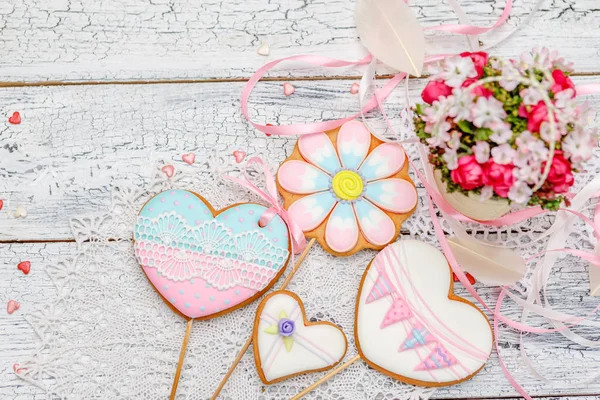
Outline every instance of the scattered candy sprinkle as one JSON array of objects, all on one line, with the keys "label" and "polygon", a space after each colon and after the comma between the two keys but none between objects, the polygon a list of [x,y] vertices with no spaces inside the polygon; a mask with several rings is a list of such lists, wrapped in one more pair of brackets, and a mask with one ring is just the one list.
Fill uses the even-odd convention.
[{"label": "scattered candy sprinkle", "polygon": [[173,165],[166,165],[162,167],[161,170],[166,176],[170,178],[173,177],[175,170],[175,169]]},{"label": "scattered candy sprinkle", "polygon": [[29,274],[31,266],[31,262],[29,261],[22,261],[24,262],[20,262],[17,266],[18,269],[22,271],[25,275]]},{"label": "scattered candy sprinkle", "polygon": [[357,94],[359,92],[360,86],[359,84],[355,82],[355,83],[352,84],[350,91],[351,94]]},{"label": "scattered candy sprinkle", "polygon": [[19,112],[15,112],[9,117],[8,121],[12,124],[13,124],[17,125],[21,123],[21,119],[20,114]]},{"label": "scattered candy sprinkle", "polygon": [[263,42],[259,47],[257,50],[257,54],[264,56],[268,56],[270,52],[270,49],[268,44]]},{"label": "scattered candy sprinkle", "polygon": [[22,206],[18,206],[13,213],[15,218],[25,218],[27,215],[28,214],[26,209]]},{"label": "scattered candy sprinkle", "polygon": [[239,150],[237,150],[233,152],[233,156],[234,156],[237,163],[241,163],[244,159],[246,155],[246,152]]},{"label": "scattered candy sprinkle", "polygon": [[195,156],[196,157],[194,153],[189,153],[187,154],[183,154],[182,156],[182,160],[188,164],[190,165],[194,164],[195,160]]},{"label": "scattered candy sprinkle", "polygon": [[295,87],[290,84],[286,82],[285,84],[284,82],[283,88],[285,96],[289,96],[293,94],[295,91]]},{"label": "scattered candy sprinkle", "polygon": [[13,314],[14,312],[20,308],[20,304],[17,301],[13,300],[9,300],[7,304],[7,310],[8,314]]}]

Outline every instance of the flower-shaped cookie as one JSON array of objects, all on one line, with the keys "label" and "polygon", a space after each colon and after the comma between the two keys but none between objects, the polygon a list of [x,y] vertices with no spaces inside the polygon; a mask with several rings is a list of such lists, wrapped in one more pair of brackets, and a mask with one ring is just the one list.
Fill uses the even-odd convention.
[{"label": "flower-shaped cookie", "polygon": [[277,176],[278,186],[291,217],[301,228],[307,237],[317,238],[324,249],[335,255],[350,255],[364,248],[380,249],[395,239],[399,233],[402,222],[412,213],[417,203],[417,191],[409,177],[405,152],[399,144],[384,143],[372,135],[361,122],[351,120],[338,129],[324,133],[317,133],[300,137],[292,154],[281,166]]}]

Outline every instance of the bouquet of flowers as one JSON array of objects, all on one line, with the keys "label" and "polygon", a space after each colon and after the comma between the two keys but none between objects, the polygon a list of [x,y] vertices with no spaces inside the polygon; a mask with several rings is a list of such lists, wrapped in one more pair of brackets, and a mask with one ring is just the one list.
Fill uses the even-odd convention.
[{"label": "bouquet of flowers", "polygon": [[432,67],[430,81],[421,94],[424,104],[416,104],[414,121],[416,134],[429,150],[429,161],[445,186],[444,191],[448,193],[456,192],[470,197],[477,196],[480,202],[502,200],[510,208],[539,205],[546,209],[555,210],[563,203],[569,204],[566,194],[574,183],[573,173],[580,171],[584,162],[590,159],[598,142],[598,133],[585,127],[593,119],[589,105],[577,105],[575,87],[569,76],[572,72],[572,65],[547,49],[535,50],[521,54],[520,60],[505,60],[489,56],[485,52],[467,53],[445,59]]}]

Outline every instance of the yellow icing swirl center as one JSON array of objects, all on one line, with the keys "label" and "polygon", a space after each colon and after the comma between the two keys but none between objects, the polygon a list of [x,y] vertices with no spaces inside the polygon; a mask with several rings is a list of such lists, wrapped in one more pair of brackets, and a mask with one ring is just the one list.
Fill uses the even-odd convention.
[{"label": "yellow icing swirl center", "polygon": [[354,200],[362,194],[364,187],[363,181],[359,174],[353,171],[347,170],[343,170],[337,173],[336,173],[332,180],[332,187],[333,191],[338,198],[349,201]]}]

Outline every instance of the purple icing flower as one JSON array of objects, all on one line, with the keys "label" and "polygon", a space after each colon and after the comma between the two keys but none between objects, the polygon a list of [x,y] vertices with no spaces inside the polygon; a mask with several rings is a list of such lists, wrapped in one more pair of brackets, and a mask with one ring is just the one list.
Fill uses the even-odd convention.
[{"label": "purple icing flower", "polygon": [[295,322],[287,318],[281,318],[278,322],[278,330],[280,335],[285,336],[289,336],[293,334],[295,330]]}]

